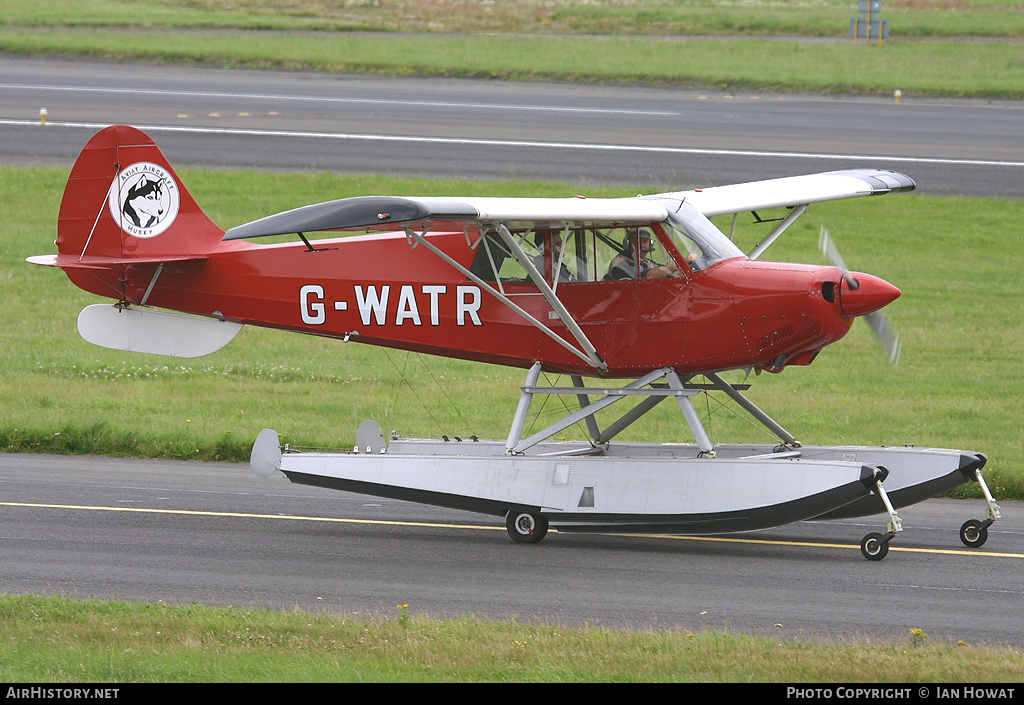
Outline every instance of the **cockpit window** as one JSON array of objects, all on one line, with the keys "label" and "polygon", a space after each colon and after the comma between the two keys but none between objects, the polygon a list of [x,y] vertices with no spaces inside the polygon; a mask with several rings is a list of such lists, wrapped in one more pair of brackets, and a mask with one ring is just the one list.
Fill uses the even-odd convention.
[{"label": "cockpit window", "polygon": [[[553,249],[561,261],[561,267],[556,270],[553,260],[550,272],[559,271],[562,282],[574,283],[647,278],[646,273],[653,268],[672,265],[673,261],[666,249],[658,246],[660,235],[653,231],[662,229],[658,223],[649,228],[632,226],[606,227],[578,227],[565,229],[561,234],[561,251]],[[637,252],[636,242],[641,242],[642,255],[638,258],[628,254]]]},{"label": "cockpit window", "polygon": [[694,272],[702,270],[718,262],[731,258],[745,256],[742,251],[706,217],[684,202],[676,211],[670,212],[669,217],[665,223],[666,231],[671,237],[677,250]]},{"label": "cockpit window", "polygon": [[[687,204],[678,204],[665,221],[652,223],[646,226],[604,226],[580,224],[552,224],[542,227],[532,224],[511,224],[509,234],[539,273],[552,287],[588,282],[676,277],[700,271],[722,260],[745,255],[711,221]],[[526,268],[498,233],[491,230],[478,239],[471,272],[484,281],[502,284],[534,284]]]}]

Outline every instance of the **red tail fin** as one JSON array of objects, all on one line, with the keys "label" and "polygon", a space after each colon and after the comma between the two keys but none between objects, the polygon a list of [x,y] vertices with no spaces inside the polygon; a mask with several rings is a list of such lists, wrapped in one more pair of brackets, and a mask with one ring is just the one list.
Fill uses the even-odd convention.
[{"label": "red tail fin", "polygon": [[162,152],[148,135],[137,129],[126,126],[111,126],[100,131],[87,143],[72,170],[60,207],[57,242],[59,266],[112,264],[125,261],[169,261],[199,257],[215,248],[222,241],[223,231],[206,216],[182,183]]}]

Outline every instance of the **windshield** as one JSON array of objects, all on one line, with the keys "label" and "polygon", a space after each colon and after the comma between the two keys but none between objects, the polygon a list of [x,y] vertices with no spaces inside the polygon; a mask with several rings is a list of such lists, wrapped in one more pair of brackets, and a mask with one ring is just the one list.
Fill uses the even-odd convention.
[{"label": "windshield", "polygon": [[677,249],[693,271],[700,271],[716,263],[729,258],[746,256],[741,250],[705,216],[686,203],[682,203],[678,209],[669,213],[669,217],[664,223],[666,231],[672,238]]}]

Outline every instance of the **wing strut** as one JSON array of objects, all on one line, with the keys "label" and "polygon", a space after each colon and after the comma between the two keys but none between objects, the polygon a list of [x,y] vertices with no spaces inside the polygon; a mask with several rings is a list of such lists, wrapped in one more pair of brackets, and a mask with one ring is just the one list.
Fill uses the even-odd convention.
[{"label": "wing strut", "polygon": [[585,352],[591,364],[600,370],[604,370],[608,368],[598,354],[596,349],[564,306],[551,287],[537,269],[533,261],[526,254],[513,237],[504,224],[498,223],[498,231],[504,241],[527,272],[531,279],[539,288],[547,301]]},{"label": "wing strut", "polygon": [[749,259],[755,260],[794,222],[807,210],[808,204],[795,207],[752,251],[748,255]]},{"label": "wing strut", "polygon": [[427,240],[424,235],[409,228],[404,229],[409,239],[425,246],[443,260],[473,281],[566,349],[601,372],[607,371],[607,365],[601,358],[594,347],[522,249],[514,240],[504,224],[499,224],[499,233],[519,261],[526,269],[533,283],[537,284],[548,302],[582,348],[577,348],[522,308],[501,292],[449,256]]}]

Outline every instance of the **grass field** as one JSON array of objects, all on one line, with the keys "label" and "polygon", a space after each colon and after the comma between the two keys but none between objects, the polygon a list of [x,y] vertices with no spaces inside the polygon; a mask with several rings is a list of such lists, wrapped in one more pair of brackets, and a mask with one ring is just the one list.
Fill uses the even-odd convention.
[{"label": "grass field", "polygon": [[695,0],[638,1],[620,0],[479,1],[395,0],[378,2],[326,3],[304,0],[269,2],[130,2],[114,0],[61,0],[43,5],[25,0],[0,0],[0,53],[80,55],[120,60],[410,75],[615,82],[697,86],[708,89],[890,94],[1013,99],[1024,99],[1024,68],[1019,41],[1024,35],[1024,10],[1010,1],[965,0],[937,11],[932,3],[886,2],[884,15],[892,22],[893,38],[883,43],[848,40],[849,17],[857,11],[852,0],[702,3]]},{"label": "grass field", "polygon": [[747,635],[708,629],[692,632],[680,630],[637,631],[485,620],[470,616],[440,621],[412,613],[407,605],[396,606],[392,614],[370,618],[271,612],[267,610],[82,601],[48,597],[0,595],[0,673],[6,683],[72,683],[339,682],[505,682],[826,683],[831,684],[892,683],[1019,683],[1022,657],[1016,649],[936,642],[918,628],[893,642],[860,641],[829,644],[813,641],[781,642],[768,635]]},{"label": "grass field", "polygon": [[[461,0],[350,0],[346,2],[324,2],[320,0],[157,0],[52,0],[44,5],[23,0],[1,0],[2,22],[13,27],[61,26],[94,28],[107,26],[192,28],[203,27],[298,31],[357,31],[455,33],[502,33],[620,35],[755,35],[847,37],[850,18],[858,14],[856,0],[717,0]],[[893,32],[904,37],[979,37],[1018,38],[1024,36],[1024,15],[1017,0],[963,0],[943,3],[891,0],[883,3],[881,17],[890,19]]]}]

